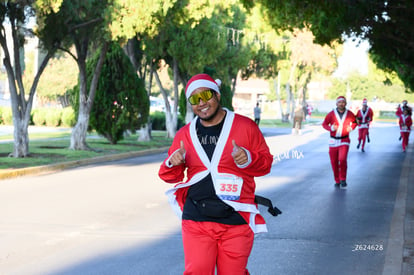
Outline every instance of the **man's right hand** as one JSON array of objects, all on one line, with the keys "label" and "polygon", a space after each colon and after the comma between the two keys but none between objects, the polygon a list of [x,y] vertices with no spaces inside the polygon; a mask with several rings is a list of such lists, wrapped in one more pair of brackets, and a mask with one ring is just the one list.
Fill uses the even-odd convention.
[{"label": "man's right hand", "polygon": [[182,141],[180,141],[180,149],[174,152],[169,161],[172,166],[177,166],[183,164],[185,161],[185,155],[186,151],[184,146],[184,142]]}]

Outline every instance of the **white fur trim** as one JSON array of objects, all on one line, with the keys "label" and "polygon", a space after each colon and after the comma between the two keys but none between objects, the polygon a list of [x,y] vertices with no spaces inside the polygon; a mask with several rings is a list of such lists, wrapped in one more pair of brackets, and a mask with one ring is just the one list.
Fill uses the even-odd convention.
[{"label": "white fur trim", "polygon": [[217,92],[217,93],[221,93],[220,92],[218,85],[214,82],[208,80],[202,79],[201,79],[193,81],[187,88],[186,93],[187,100],[190,97],[193,91],[199,88],[208,88],[213,90]]},{"label": "white fur trim", "polygon": [[346,103],[346,99],[342,97],[341,97],[337,99],[336,102],[337,103],[341,101],[345,101]]}]

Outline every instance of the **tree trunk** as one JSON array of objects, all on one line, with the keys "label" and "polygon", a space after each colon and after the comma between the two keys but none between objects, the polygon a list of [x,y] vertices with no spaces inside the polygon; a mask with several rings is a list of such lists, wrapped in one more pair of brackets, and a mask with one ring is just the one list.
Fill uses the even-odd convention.
[{"label": "tree trunk", "polygon": [[70,149],[75,150],[88,150],[90,149],[86,142],[87,131],[89,122],[89,112],[86,111],[85,108],[82,108],[82,112],[80,108],[78,117],[77,122],[72,131],[71,138]]},{"label": "tree trunk", "polygon": [[29,146],[28,125],[28,119],[13,119],[14,131],[14,147],[13,151],[14,152],[9,155],[17,158],[18,157],[25,157],[29,156]]},{"label": "tree trunk", "polygon": [[139,132],[138,141],[150,141],[152,139],[151,136],[151,130],[152,126],[149,117],[148,123],[144,124],[141,128]]},{"label": "tree trunk", "polygon": [[126,44],[123,48],[124,51],[129,58],[129,59],[133,66],[135,70],[140,76],[141,79],[142,77],[140,69],[140,64],[136,56],[137,43],[137,39],[138,38],[134,37],[130,39],[129,39]]},{"label": "tree trunk", "polygon": [[175,134],[176,134],[177,124],[177,114],[175,113],[171,113],[167,114],[166,112],[166,122],[167,138],[174,138]]},{"label": "tree trunk", "polygon": [[[150,141],[152,138],[152,133],[151,135],[152,128],[152,124],[150,114],[148,117],[147,123],[142,126],[139,133],[138,140],[139,141]],[[151,61],[150,69],[148,87],[148,97],[150,97],[152,89],[152,82],[154,73],[153,66],[152,62]]]},{"label": "tree trunk", "polygon": [[285,122],[289,122],[291,117],[289,119],[292,99],[292,95],[290,83],[288,82],[285,87],[287,96],[286,103],[286,107],[285,111],[282,116],[282,121]]},{"label": "tree trunk", "polygon": [[165,104],[165,115],[166,123],[167,137],[172,139],[175,135],[177,126],[177,114],[175,111],[175,116],[171,110],[171,106],[169,102],[167,93],[163,87],[157,71],[154,71],[154,75],[156,80],[156,82],[163,96]]},{"label": "tree trunk", "polygon": [[4,33],[0,32],[0,43],[3,50],[3,64],[7,73],[9,88],[11,96],[11,102],[14,130],[14,145],[13,152],[9,155],[16,158],[23,157],[27,157],[29,154],[29,144],[28,127],[30,120],[30,115],[33,103],[34,97],[40,77],[46,67],[47,63],[53,55],[54,50],[49,51],[36,71],[36,74],[33,80],[27,100],[23,83],[23,78],[21,64],[21,59],[20,50],[23,49],[21,38],[18,33],[18,27],[14,24],[15,20],[11,20],[12,43],[13,47],[14,67],[12,66],[7,37]]},{"label": "tree trunk", "polygon": [[173,64],[173,77],[174,89],[173,87],[174,93],[174,105],[173,107],[171,119],[172,119],[171,124],[171,128],[174,128],[169,131],[169,137],[173,138],[175,135],[177,130],[178,120],[178,112],[179,92],[178,86],[179,84],[179,70],[177,61],[174,57]]},{"label": "tree trunk", "polygon": [[[285,122],[289,122],[293,117],[294,111],[294,94],[292,91],[292,83],[294,83],[294,73],[297,65],[295,62],[291,67],[288,83],[287,81],[286,85],[286,89],[288,101],[287,102],[286,111],[284,115],[287,116],[287,121]],[[290,115],[290,119],[289,117]]]},{"label": "tree trunk", "polygon": [[185,122],[187,123],[191,122],[194,117],[193,109],[192,108],[187,99],[186,101],[186,111]]},{"label": "tree trunk", "polygon": [[91,111],[101,71],[109,45],[109,42],[104,42],[101,50],[99,59],[96,65],[89,90],[89,94],[87,94],[87,85],[86,58],[87,54],[81,50],[86,48],[79,45],[75,44],[77,50],[78,56],[81,56],[85,58],[78,58],[77,62],[79,70],[79,94],[80,92],[79,101],[79,112],[77,122],[72,131],[71,140],[70,144],[69,149],[76,150],[90,150],[86,143],[86,139],[89,122],[90,112]]},{"label": "tree trunk", "polygon": [[[137,50],[139,46],[138,44],[137,37],[132,37],[134,38],[129,39],[127,43],[123,48],[125,52],[129,58],[135,70],[139,77],[145,80],[146,76],[145,70],[144,72],[141,72],[141,64],[136,54]],[[149,116],[148,118],[148,122],[142,125],[139,131],[138,141],[149,141],[152,139],[151,134],[151,121]],[[147,94],[149,98],[151,94],[153,71],[152,64],[151,63],[148,87]]]},{"label": "tree trunk", "polygon": [[[304,85],[303,89],[302,100],[302,106],[306,107],[307,103],[306,102],[306,97],[308,86],[308,85],[310,82],[312,77],[312,73],[310,71],[307,75]],[[306,115],[306,112],[305,113]]]},{"label": "tree trunk", "polygon": [[283,109],[280,94],[280,71],[278,74],[278,81],[274,80],[274,84],[277,98],[277,100],[279,104],[279,114],[278,119],[282,119]]},{"label": "tree trunk", "polygon": [[232,82],[231,93],[232,99],[231,98],[231,103],[232,105],[232,100],[233,98],[236,90],[237,80],[237,73],[236,75],[231,82]]}]

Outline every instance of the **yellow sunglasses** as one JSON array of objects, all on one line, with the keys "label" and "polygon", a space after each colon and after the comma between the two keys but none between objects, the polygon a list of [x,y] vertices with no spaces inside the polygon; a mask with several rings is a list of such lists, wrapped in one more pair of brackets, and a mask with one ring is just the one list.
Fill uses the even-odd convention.
[{"label": "yellow sunglasses", "polygon": [[200,101],[200,99],[204,102],[206,102],[212,98],[213,96],[214,91],[210,90],[205,90],[195,94],[191,95],[188,99],[189,103],[192,105],[198,105]]}]

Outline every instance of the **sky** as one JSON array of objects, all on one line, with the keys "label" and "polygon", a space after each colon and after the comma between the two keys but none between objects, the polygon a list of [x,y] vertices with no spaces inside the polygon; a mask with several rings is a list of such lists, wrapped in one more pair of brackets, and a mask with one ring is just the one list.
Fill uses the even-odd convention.
[{"label": "sky", "polygon": [[366,41],[361,42],[358,46],[358,41],[353,41],[349,38],[344,44],[344,48],[342,56],[338,58],[338,68],[334,75],[334,76],[343,77],[352,72],[357,70],[360,74],[365,75],[368,73],[368,57],[367,53],[369,48],[369,43]]}]

